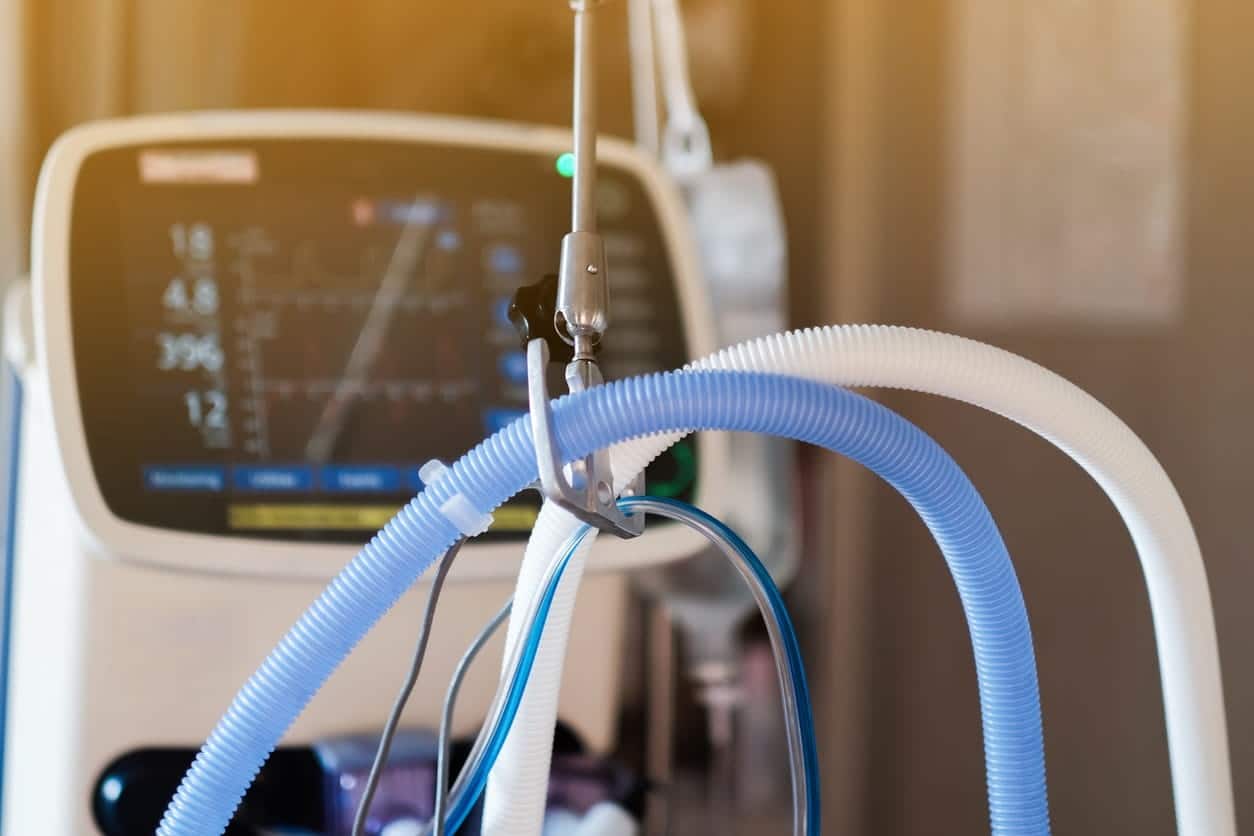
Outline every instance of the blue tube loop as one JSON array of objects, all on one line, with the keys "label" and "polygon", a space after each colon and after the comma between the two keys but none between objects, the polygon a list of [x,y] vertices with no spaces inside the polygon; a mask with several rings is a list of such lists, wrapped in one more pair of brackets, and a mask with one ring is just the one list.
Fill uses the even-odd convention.
[{"label": "blue tube loop", "polygon": [[[620,499],[617,505],[627,512],[664,505],[672,518],[705,526],[716,533],[724,548],[735,552],[754,577],[753,585],[763,591],[766,601],[762,616],[777,627],[780,644],[774,648],[785,671],[784,702],[794,710],[801,763],[793,765],[795,833],[822,834],[819,765],[816,733],[805,671],[798,638],[782,596],[769,571],[748,545],[727,525],[699,509],[670,498],[633,496]],[[485,789],[491,771],[513,723],[544,635],[545,620],[566,568],[591,528],[585,523],[570,539],[558,560],[557,570],[543,590],[538,609],[525,638],[519,664],[506,685],[507,698],[501,713],[501,723],[493,728],[486,745],[484,758],[469,775],[464,791],[454,793],[446,820],[446,833],[458,833]],[[804,785],[805,813],[797,804],[796,784],[799,780]]]}]

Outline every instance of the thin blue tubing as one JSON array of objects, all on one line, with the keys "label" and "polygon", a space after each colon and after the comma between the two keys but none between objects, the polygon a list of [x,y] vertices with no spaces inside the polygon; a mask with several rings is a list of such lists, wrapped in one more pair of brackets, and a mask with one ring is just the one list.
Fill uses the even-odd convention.
[{"label": "thin blue tubing", "polygon": [[[888,409],[853,393],[820,383],[766,374],[691,371],[631,378],[562,398],[554,403],[555,437],[563,461],[572,461],[626,439],[658,432],[724,430],[765,433],[808,442],[852,457],[893,485],[916,509],[935,538],[950,567],[969,623],[980,694],[991,822],[995,836],[1049,833],[1043,742],[1034,652],[1023,598],[1002,539],[978,493],[952,459],[924,433]],[[521,418],[475,447],[399,512],[324,590],[241,689],[193,762],[158,826],[158,836],[221,835],[264,762],[316,692],[363,636],[462,533],[441,510],[457,495],[480,513],[489,513],[538,478],[529,422]]]},{"label": "thin blue tubing", "polygon": [[[821,797],[817,737],[800,644],[782,595],[769,571],[747,543],[722,521],[686,503],[673,499],[653,497],[624,497],[617,503],[626,512],[652,503],[670,508],[675,518],[702,523],[717,532],[725,544],[736,552],[753,573],[754,583],[764,590],[770,610],[762,614],[778,625],[789,683],[784,692],[791,691],[797,714],[798,738],[801,744],[804,775],[792,779],[805,781],[806,799],[805,833],[821,834]],[[543,638],[546,620],[566,567],[591,530],[585,523],[571,536],[558,559],[558,566],[544,589],[534,617],[529,624],[519,662],[512,672],[500,721],[495,727],[477,769],[467,780],[464,791],[456,796],[447,818],[447,833],[455,833],[463,825],[486,788],[490,772],[500,753],[515,719]]]}]

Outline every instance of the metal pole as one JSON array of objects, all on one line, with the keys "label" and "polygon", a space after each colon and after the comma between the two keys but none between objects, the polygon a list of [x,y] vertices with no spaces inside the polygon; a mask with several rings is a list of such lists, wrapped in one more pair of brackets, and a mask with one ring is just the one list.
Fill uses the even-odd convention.
[{"label": "metal pole", "polygon": [[596,178],[596,141],[598,118],[597,108],[596,35],[596,11],[599,0],[577,0],[571,4],[575,14],[575,41],[573,130],[574,138],[575,171],[573,181],[572,232],[596,232],[597,226],[595,204]]},{"label": "metal pole", "polygon": [[575,0],[571,4],[575,16],[573,122],[575,169],[572,188],[572,231],[563,238],[555,317],[558,334],[575,348],[575,361],[568,369],[567,377],[576,391],[601,382],[599,373],[595,368],[595,348],[609,325],[609,293],[604,244],[597,232],[596,205],[596,158],[597,112],[595,14],[601,0]]}]

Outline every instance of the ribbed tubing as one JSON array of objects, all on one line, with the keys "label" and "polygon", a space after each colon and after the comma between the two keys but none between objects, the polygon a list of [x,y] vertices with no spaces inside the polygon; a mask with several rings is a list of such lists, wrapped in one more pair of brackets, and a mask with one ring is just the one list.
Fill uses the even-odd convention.
[{"label": "ribbed tubing", "polygon": [[[1001,834],[1048,833],[1043,750],[1034,657],[1024,604],[1004,544],[975,489],[948,456],[923,433],[887,409],[852,393],[806,381],[769,375],[691,372],[632,379],[559,400],[554,407],[555,434],[564,460],[570,461],[623,439],[662,431],[720,429],[776,434],[824,446],[858,460],[897,488],[917,509],[948,559],[971,628],[982,705],[994,833]],[[448,475],[416,497],[380,532],[326,589],[241,690],[197,756],[158,828],[159,836],[222,833],[259,768],[313,695],[377,620],[459,535],[436,509],[458,492],[483,512],[493,510],[537,477],[528,421],[521,419],[485,441],[453,465]]]},{"label": "ribbed tubing", "polygon": [[986,408],[1028,428],[1063,450],[1094,478],[1117,507],[1134,542],[1146,582],[1153,617],[1163,692],[1178,829],[1181,836],[1236,836],[1236,827],[1224,702],[1214,616],[1203,558],[1192,524],[1180,496],[1157,458],[1125,423],[1095,398],[1060,376],[1024,358],[972,340],[925,330],[883,326],[834,326],[764,338],[716,353],[706,367],[770,370],[848,386],[878,386],[940,394]]},{"label": "ribbed tubing", "polygon": [[[840,385],[905,389],[953,398],[995,412],[1035,432],[1067,453],[1102,486],[1120,513],[1134,541],[1148,587],[1160,663],[1178,829],[1181,836],[1236,836],[1236,827],[1222,687],[1213,612],[1202,557],[1189,517],[1172,483],[1154,455],[1122,421],[1096,399],[1058,375],[1026,359],[986,344],[938,332],[890,326],[828,326],[767,337],[726,349],[691,366],[778,373]],[[538,833],[548,781],[550,750],[567,635],[549,628],[535,664],[534,686],[528,689],[520,712],[529,722],[515,725],[494,771],[485,804],[485,836],[534,836]],[[546,502],[528,545],[516,595],[527,601],[549,561],[579,524],[569,515]],[[611,452],[616,485],[619,490],[682,434],[666,434],[616,445]],[[564,584],[552,612],[570,612],[577,592],[576,584]],[[581,571],[591,537],[567,572]]]}]

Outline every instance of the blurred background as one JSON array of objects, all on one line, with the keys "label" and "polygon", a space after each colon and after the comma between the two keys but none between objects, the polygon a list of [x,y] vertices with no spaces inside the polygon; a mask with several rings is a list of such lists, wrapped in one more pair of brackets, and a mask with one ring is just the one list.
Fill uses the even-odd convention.
[{"label": "blurred background", "polygon": [[[955,331],[1021,353],[1070,378],[1119,413],[1160,456],[1192,512],[1210,573],[1222,648],[1239,820],[1254,824],[1254,668],[1246,643],[1254,631],[1252,539],[1254,347],[1254,184],[1253,5],[1246,0],[690,0],[685,3],[695,83],[720,158],[761,157],[777,174],[788,220],[791,326],[873,320]],[[31,197],[39,161],[57,134],[83,120],[121,114],[218,107],[378,108],[565,124],[569,113],[570,14],[562,0],[492,0],[441,4],[392,0],[0,0],[0,279],[24,272]],[[892,836],[987,832],[987,820],[975,679],[966,629],[948,574],[925,529],[895,494],[839,461],[805,454],[805,562],[790,598],[804,628],[822,732],[828,832]],[[883,398],[947,446],[984,493],[1015,558],[1033,619],[1041,676],[1055,832],[1164,835],[1175,831],[1157,667],[1143,582],[1126,532],[1098,487],[1058,451],[1002,419],[939,399],[895,394]],[[612,3],[601,55],[603,117],[609,133],[632,133],[624,3]],[[684,747],[686,712],[679,709],[677,756],[700,765],[700,747]]]}]

